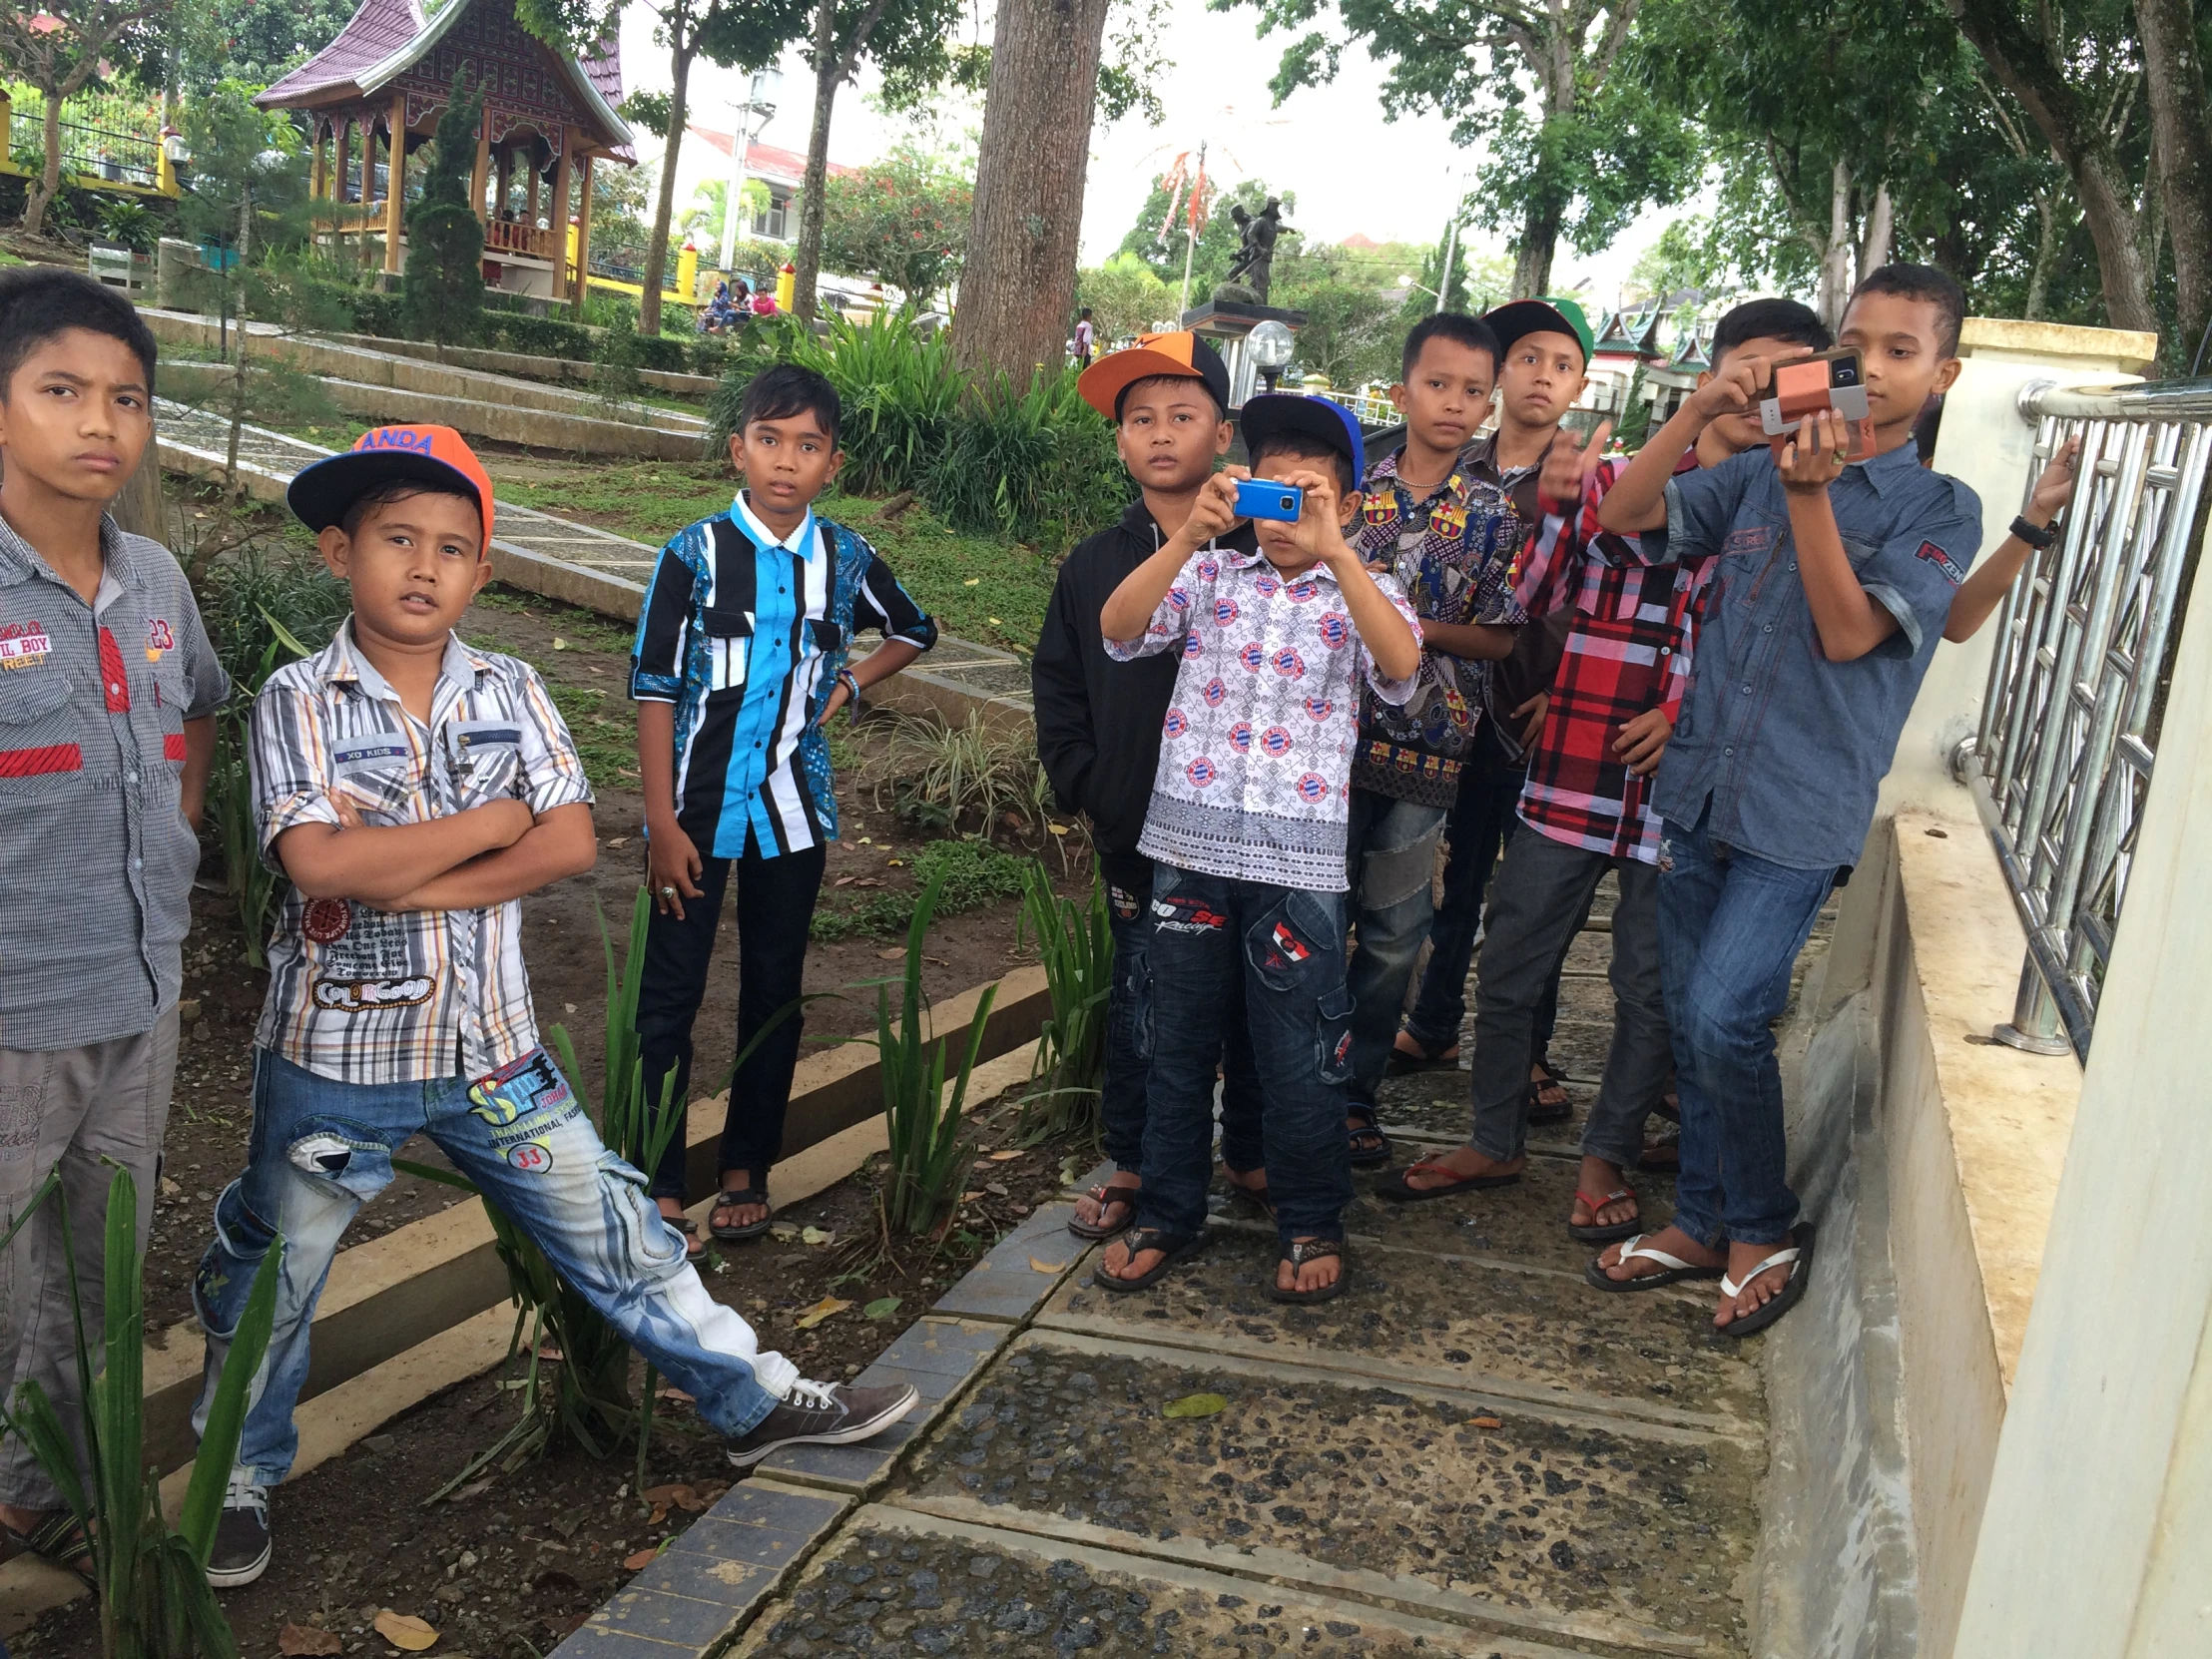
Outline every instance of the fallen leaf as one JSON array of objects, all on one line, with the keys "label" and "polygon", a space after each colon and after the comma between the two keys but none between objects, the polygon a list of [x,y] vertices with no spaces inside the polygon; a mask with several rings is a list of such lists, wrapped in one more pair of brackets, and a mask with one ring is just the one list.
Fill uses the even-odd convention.
[{"label": "fallen leaf", "polygon": [[1070,831],[1067,826],[1056,824],[1052,824],[1048,826],[1051,834],[1066,836]]},{"label": "fallen leaf", "polygon": [[880,950],[876,952],[879,959],[886,960],[893,960],[901,958],[904,954],[904,947],[893,947]]},{"label": "fallen leaf", "polygon": [[894,857],[886,860],[887,867],[901,867],[904,861]]},{"label": "fallen leaf", "polygon": [[881,1320],[895,1313],[902,1304],[902,1298],[895,1296],[888,1296],[871,1302],[862,1309],[863,1316],[870,1320]]},{"label": "fallen leaf", "polygon": [[674,1506],[688,1513],[697,1513],[707,1508],[707,1502],[690,1483],[670,1483],[642,1490],[639,1495],[644,1500],[653,1504]]},{"label": "fallen leaf", "polygon": [[830,1318],[852,1307],[849,1301],[827,1297],[800,1315],[794,1322],[798,1330],[812,1330]]},{"label": "fallen leaf", "polygon": [[970,1203],[985,1195],[979,1190],[964,1192],[958,1201],[963,1204]]},{"label": "fallen leaf", "polygon": [[1171,1401],[1162,1407],[1162,1416],[1177,1419],[1196,1419],[1217,1415],[1227,1408],[1228,1401],[1224,1396],[1212,1393],[1194,1393]]},{"label": "fallen leaf", "polygon": [[841,887],[852,884],[855,878],[851,874],[837,876],[832,883],[833,887]]},{"label": "fallen leaf", "polygon": [[1484,1429],[1499,1429],[1502,1425],[1501,1419],[1493,1416],[1477,1416],[1468,1419],[1468,1425]]},{"label": "fallen leaf", "polygon": [[485,1477],[463,1486],[450,1494],[447,1501],[453,1503],[459,1503],[470,1500],[488,1490],[493,1483],[492,1477]]},{"label": "fallen leaf", "polygon": [[618,848],[627,844],[631,837],[627,835],[611,837],[605,844],[611,848]]},{"label": "fallen leaf", "polygon": [[1052,1264],[1043,1262],[1034,1256],[1030,1256],[1029,1263],[1032,1270],[1044,1274],[1055,1274],[1065,1271],[1068,1263]]},{"label": "fallen leaf", "polygon": [[556,635],[552,642],[553,649],[557,651],[567,650],[571,648],[569,641]]},{"label": "fallen leaf", "polygon": [[796,1225],[782,1222],[773,1223],[770,1230],[771,1236],[781,1241],[788,1242],[799,1237],[800,1231]]},{"label": "fallen leaf", "polygon": [[649,1566],[658,1557],[660,1550],[658,1545],[639,1550],[625,1557],[623,1563],[624,1569],[635,1572]]},{"label": "fallen leaf", "polygon": [[877,888],[883,884],[879,878],[871,877],[861,877],[853,881],[854,885],[861,888]]},{"label": "fallen leaf", "polygon": [[804,1244],[810,1246],[820,1246],[832,1242],[834,1233],[812,1226],[807,1226],[802,1230],[801,1239]]},{"label": "fallen leaf", "polygon": [[680,1388],[671,1385],[662,1387],[658,1390],[657,1397],[674,1402],[687,1404],[696,1403],[695,1396]]},{"label": "fallen leaf", "polygon": [[1004,1162],[1019,1158],[1024,1154],[1021,1149],[1006,1149],[988,1153],[989,1162]]},{"label": "fallen leaf", "polygon": [[319,1628],[286,1622],[279,1630],[277,1640],[278,1653],[288,1659],[303,1659],[307,1656],[321,1656],[336,1655],[342,1651],[342,1640],[338,1635]]},{"label": "fallen leaf", "polygon": [[994,626],[1002,626],[1001,620],[995,617],[988,617],[987,622]]},{"label": "fallen leaf", "polygon": [[962,585],[966,587],[972,587],[978,585],[980,578],[970,578],[964,580]]},{"label": "fallen leaf", "polygon": [[984,1190],[989,1193],[1002,1198],[1009,1197],[1009,1190],[1000,1182],[987,1182]]},{"label": "fallen leaf", "polygon": [[871,837],[863,836],[858,839],[857,844],[862,845],[867,845],[871,844]]},{"label": "fallen leaf", "polygon": [[373,1628],[391,1644],[407,1652],[422,1652],[433,1646],[439,1638],[438,1631],[419,1618],[385,1609],[373,1619]]},{"label": "fallen leaf", "polygon": [[549,1343],[540,1347],[538,1351],[538,1357],[541,1361],[558,1363],[564,1359],[563,1351]]}]

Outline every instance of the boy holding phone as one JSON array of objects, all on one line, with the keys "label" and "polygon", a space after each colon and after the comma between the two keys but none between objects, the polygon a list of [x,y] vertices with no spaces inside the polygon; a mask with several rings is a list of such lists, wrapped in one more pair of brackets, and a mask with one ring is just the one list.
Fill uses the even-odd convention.
[{"label": "boy holding phone", "polygon": [[1661,1233],[1610,1247],[1588,1269],[1600,1289],[1639,1290],[1687,1279],[1721,1278],[1717,1329],[1739,1337],[1770,1326],[1803,1296],[1813,1238],[1787,1180],[1780,1074],[1770,1025],[1787,1004],[1792,968],[1830,891],[1859,856],[1899,735],[1981,537],[1979,501],[1965,485],[1919,467],[1912,431],[1929,397],[1953,381],[1963,296],[1947,275],[1927,266],[1887,265],[1855,289],[1839,339],[1859,351],[1874,437],[1866,459],[1852,463],[1846,422],[1826,410],[1811,417],[1780,454],[1758,448],[1696,473],[1676,473],[1676,463],[1714,420],[1755,410],[1773,363],[1748,354],[1723,366],[1646,445],[1598,506],[1600,527],[1623,538],[1641,533],[1640,556],[1656,562],[1717,558],[1699,629],[1699,667],[1658,775],[1661,955],[1683,1121],[1676,1217]]}]

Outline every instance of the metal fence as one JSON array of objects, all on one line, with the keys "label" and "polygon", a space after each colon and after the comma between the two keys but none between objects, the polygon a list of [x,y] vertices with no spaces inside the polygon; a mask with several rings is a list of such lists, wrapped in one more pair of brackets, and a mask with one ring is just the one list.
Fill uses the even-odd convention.
[{"label": "metal fence", "polygon": [[1953,767],[1973,794],[2015,898],[2029,941],[2012,1020],[1996,1038],[2032,1052],[2086,1057],[2155,755],[2178,600],[2197,560],[2208,452],[2212,450],[2212,379],[2100,388],[2031,383],[2020,392],[2020,414],[2038,428],[2028,482],[2068,435],[2082,436],[2081,481],[2058,543],[2033,558],[2004,601],[1979,731],[1959,747]]}]

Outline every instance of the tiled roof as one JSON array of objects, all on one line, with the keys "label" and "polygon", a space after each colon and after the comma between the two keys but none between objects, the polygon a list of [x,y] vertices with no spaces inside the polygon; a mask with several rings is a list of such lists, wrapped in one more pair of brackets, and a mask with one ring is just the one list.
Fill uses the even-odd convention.
[{"label": "tiled roof", "polygon": [[365,0],[330,45],[268,89],[255,101],[266,106],[293,101],[330,87],[352,85],[370,69],[407,45],[421,31],[425,19],[415,0]]},{"label": "tiled roof", "polygon": [[[798,184],[804,178],[807,157],[801,153],[753,142],[748,146],[746,163],[749,176]],[[734,135],[687,123],[687,133],[725,157],[732,155]],[[827,164],[829,173],[835,176],[850,176],[858,171],[855,167],[830,161]]]}]

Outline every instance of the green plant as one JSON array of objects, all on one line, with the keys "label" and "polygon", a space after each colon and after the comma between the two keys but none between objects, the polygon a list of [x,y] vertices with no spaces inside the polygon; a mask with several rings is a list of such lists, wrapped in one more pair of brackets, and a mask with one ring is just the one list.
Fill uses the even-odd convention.
[{"label": "green plant", "polygon": [[1016,939],[1035,938],[1054,1010],[1041,1029],[1032,1079],[1037,1085],[1025,1100],[1021,1130],[1024,1139],[1039,1140],[1085,1126],[1096,1133],[1105,1050],[1105,1029],[1115,955],[1105,889],[1096,872],[1086,901],[1059,897],[1043,864],[1031,860],[1025,867],[1022,921]]},{"label": "green plant", "polygon": [[948,725],[939,718],[895,715],[872,778],[875,803],[881,811],[886,788],[898,814],[923,831],[944,835],[972,829],[988,835],[1002,812],[1012,810],[1027,821],[1036,797],[1032,782],[1039,769],[1032,732],[1009,735],[986,724],[979,713],[971,710],[959,726]]},{"label": "green plant", "polygon": [[[931,841],[910,858],[911,873],[925,887],[935,881],[941,888],[934,912],[941,915],[973,910],[1019,895],[1031,860],[999,850],[984,840],[963,838]],[[863,934],[889,936],[903,931],[911,915],[911,892],[876,891],[851,910],[818,906],[811,924],[810,937],[824,941]]]},{"label": "green plant", "polygon": [[[78,1434],[85,1451],[82,1471],[73,1439],[39,1383],[26,1381],[0,1423],[24,1441],[91,1542],[103,1651],[108,1659],[182,1659],[196,1652],[214,1659],[237,1659],[238,1646],[205,1575],[244,1424],[249,1383],[260,1368],[272,1333],[283,1245],[279,1235],[264,1256],[224,1364],[202,1432],[178,1526],[171,1532],[163,1516],[159,1473],[144,1464],[143,1363],[146,1330],[136,1182],[119,1168],[110,1183],[105,1220],[103,1367],[94,1373],[74,1255],[67,1262],[79,1388]],[[3,1252],[44,1201],[60,1206],[62,1237],[70,1239],[67,1196],[57,1171],[49,1174],[0,1242]]]},{"label": "green plant", "polygon": [[469,201],[477,146],[476,131],[482,108],[481,89],[468,84],[466,69],[455,75],[425,168],[420,199],[408,211],[403,322],[410,338],[462,344],[475,338],[483,295],[483,231],[476,215],[483,204]]},{"label": "green plant", "polygon": [[159,220],[144,204],[130,199],[103,202],[100,212],[100,232],[113,243],[140,253],[151,252],[159,232]]},{"label": "green plant", "polygon": [[1023,390],[1001,377],[972,391],[959,402],[921,492],[956,530],[996,530],[1018,541],[1063,540],[1117,517],[1129,498],[1131,487],[1117,455],[1112,426],[1078,396],[1072,369],[1047,378],[1040,371]]},{"label": "green plant", "polygon": [[970,1021],[965,1053],[946,1093],[947,1040],[925,1041],[922,1032],[926,1007],[920,988],[923,943],[945,880],[941,874],[926,886],[915,904],[907,931],[897,1026],[893,1029],[888,982],[877,985],[877,1036],[889,1154],[885,1182],[878,1201],[886,1233],[922,1236],[941,1231],[950,1221],[973,1154],[959,1136],[963,1103],[980,1051],[997,986],[983,990]]},{"label": "green plant", "polygon": [[597,342],[596,358],[598,390],[607,398],[624,398],[634,396],[643,388],[639,373],[641,340],[637,331],[635,313],[626,300],[615,307]]}]

